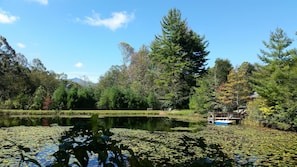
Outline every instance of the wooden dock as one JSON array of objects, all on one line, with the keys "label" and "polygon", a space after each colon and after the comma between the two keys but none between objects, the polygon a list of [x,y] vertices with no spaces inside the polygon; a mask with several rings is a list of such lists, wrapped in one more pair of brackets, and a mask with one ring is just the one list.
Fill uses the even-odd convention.
[{"label": "wooden dock", "polygon": [[208,115],[208,123],[210,124],[214,124],[216,120],[228,120],[235,121],[236,124],[239,124],[242,119],[246,116],[246,113],[244,112],[209,112]]}]

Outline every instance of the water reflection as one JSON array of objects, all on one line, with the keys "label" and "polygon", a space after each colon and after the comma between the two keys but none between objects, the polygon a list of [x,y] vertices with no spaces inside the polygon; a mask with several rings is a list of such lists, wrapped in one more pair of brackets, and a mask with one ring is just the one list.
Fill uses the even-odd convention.
[{"label": "water reflection", "polygon": [[[120,128],[135,129],[139,129],[151,131],[171,131],[172,128],[181,127],[190,127],[194,123],[185,122],[187,121],[182,121],[165,117],[148,117],[145,116],[141,117],[104,117],[99,119],[99,120],[103,127],[108,128]],[[72,126],[77,123],[81,123],[89,121],[90,118],[70,117],[9,117],[7,116],[2,118],[0,121],[0,127],[24,126],[53,126],[57,125],[62,126]]]},{"label": "water reflection", "polygon": [[41,121],[42,119],[42,124],[40,125],[45,126],[49,126],[50,124],[48,119],[46,118],[42,118]]}]

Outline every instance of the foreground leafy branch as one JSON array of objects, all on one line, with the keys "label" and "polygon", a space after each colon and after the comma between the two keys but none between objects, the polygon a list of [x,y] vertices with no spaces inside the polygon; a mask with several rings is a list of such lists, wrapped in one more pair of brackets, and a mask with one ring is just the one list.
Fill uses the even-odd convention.
[{"label": "foreground leafy branch", "polygon": [[56,159],[52,166],[70,166],[73,164],[84,167],[89,165],[108,166],[127,166],[131,165],[135,166],[139,166],[140,164],[138,160],[134,155],[133,151],[127,147],[123,145],[118,145],[116,141],[110,138],[113,134],[100,123],[98,119],[98,115],[93,115],[89,122],[84,123],[80,124],[76,124],[71,130],[66,132],[62,137],[60,143],[59,150],[53,154]]}]

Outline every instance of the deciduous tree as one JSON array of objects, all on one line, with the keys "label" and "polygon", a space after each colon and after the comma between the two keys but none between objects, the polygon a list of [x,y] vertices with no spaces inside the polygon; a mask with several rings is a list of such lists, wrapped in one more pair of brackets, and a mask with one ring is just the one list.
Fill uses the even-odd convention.
[{"label": "deciduous tree", "polygon": [[54,91],[53,96],[53,106],[51,106],[55,109],[65,109],[67,105],[67,95],[66,88],[65,84],[61,83],[60,83],[59,87]]},{"label": "deciduous tree", "polygon": [[34,94],[33,101],[33,105],[32,103],[31,109],[41,109],[43,108],[43,104],[46,96],[47,96],[46,91],[43,86],[39,86],[36,90]]},{"label": "deciduous tree", "polygon": [[249,63],[245,62],[244,61],[239,68],[235,68],[231,70],[228,76],[227,81],[226,83],[220,86],[218,97],[221,102],[222,102],[224,106],[226,111],[231,111],[235,109],[244,108],[245,108],[247,103],[250,99],[251,93],[252,95],[252,90],[250,87],[249,78],[251,71],[250,71],[252,67]]}]

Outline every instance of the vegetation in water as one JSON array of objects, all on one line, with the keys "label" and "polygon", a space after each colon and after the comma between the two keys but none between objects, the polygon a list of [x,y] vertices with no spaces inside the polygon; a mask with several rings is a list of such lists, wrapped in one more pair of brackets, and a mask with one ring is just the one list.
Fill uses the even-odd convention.
[{"label": "vegetation in water", "polygon": [[[109,130],[101,127],[106,125],[96,117],[91,120],[93,121],[76,124],[73,128],[56,126],[50,127],[20,127],[2,128],[0,132],[1,140],[0,163],[9,166],[15,166],[20,162],[25,164],[37,162],[44,166],[51,164],[67,163],[85,165],[87,158],[91,163],[107,163],[112,162],[121,164],[132,163],[138,163],[146,165],[158,166],[162,165],[171,166],[201,166],[201,164],[209,166],[215,166],[219,165],[224,166],[296,166],[297,154],[297,135],[293,132],[286,132],[264,128],[234,125],[225,127],[215,126],[208,126],[196,132],[182,131],[173,131],[169,132],[161,131],[153,131],[113,128]],[[117,157],[107,156],[106,152],[111,153]],[[119,157],[122,161],[117,161]],[[135,158],[131,160],[131,156]]]},{"label": "vegetation in water", "polygon": [[[55,148],[62,133],[70,129],[67,127],[63,127],[55,126],[51,127],[37,126],[14,126],[16,127],[2,128],[0,130],[0,166],[18,166],[20,162],[24,162],[27,160],[35,160],[39,162],[43,161],[47,161],[52,159],[51,154],[51,150],[45,150],[48,148]],[[38,155],[38,153],[44,151],[44,155]]]},{"label": "vegetation in water", "polygon": [[[140,130],[134,130],[116,129],[112,130],[115,134],[113,137],[119,140],[124,144],[130,147],[135,153],[137,155],[143,158],[148,157],[149,161],[166,163],[173,166],[180,163],[187,162],[196,162],[192,159],[198,159],[207,157],[211,160],[210,156],[199,147],[197,145],[202,137],[207,145],[207,149],[211,149],[213,146],[217,146],[222,155],[218,157],[218,161],[225,157],[226,161],[234,166],[296,166],[297,164],[297,135],[293,132],[285,132],[263,128],[236,126],[221,127],[213,126],[209,126],[204,129],[196,133],[180,132],[156,132],[152,133]],[[184,151],[185,142],[189,144],[190,155],[186,155]],[[191,145],[192,141],[196,144]]]},{"label": "vegetation in water", "polygon": [[[98,120],[98,116],[96,115],[91,117],[90,121],[86,121],[77,123],[71,128],[62,135],[60,139],[60,143],[57,151],[51,155],[46,155],[53,157],[50,162],[45,162],[50,166],[67,166],[73,164],[80,166],[99,165],[107,166],[105,165],[130,166],[148,166],[171,165],[162,159],[151,161],[146,158],[139,158],[134,154],[133,150],[111,137],[113,133],[103,127],[105,127],[104,122]],[[198,159],[195,157],[191,158],[186,162],[180,161],[179,165],[191,163],[195,162],[211,164],[216,164],[220,163],[225,164],[225,156],[218,145],[211,145],[215,150],[208,150],[207,156],[208,154],[211,159],[200,158]],[[196,139],[192,139],[184,135],[181,139],[180,148],[186,158],[187,157],[193,154],[193,147],[200,147],[204,153],[208,147],[203,138]],[[30,165],[34,164],[40,166],[42,165],[32,156],[26,155],[30,150],[31,148],[16,144],[12,141],[9,141],[15,146],[17,146],[20,156],[20,164],[25,163]],[[223,160],[218,158],[223,155],[224,155]]]}]

